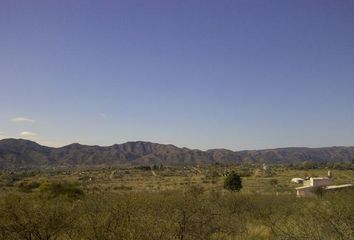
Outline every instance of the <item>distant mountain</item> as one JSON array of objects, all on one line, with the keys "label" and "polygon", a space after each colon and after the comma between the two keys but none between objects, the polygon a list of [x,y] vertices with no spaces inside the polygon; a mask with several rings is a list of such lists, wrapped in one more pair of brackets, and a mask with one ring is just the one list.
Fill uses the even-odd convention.
[{"label": "distant mountain", "polygon": [[72,144],[59,148],[54,148],[43,146],[29,140],[17,139],[5,139],[0,141],[0,168],[31,168],[55,166],[109,166],[130,164],[135,165],[166,164],[172,165],[189,164],[228,163],[266,163],[270,164],[299,163],[304,161],[327,162],[350,162],[354,157],[354,147],[303,148],[286,148],[265,150],[243,151],[236,152],[224,149],[214,149],[206,151],[187,149],[189,148],[179,148],[175,146],[140,141],[136,142],[129,142],[106,147],[81,145],[77,143]]}]

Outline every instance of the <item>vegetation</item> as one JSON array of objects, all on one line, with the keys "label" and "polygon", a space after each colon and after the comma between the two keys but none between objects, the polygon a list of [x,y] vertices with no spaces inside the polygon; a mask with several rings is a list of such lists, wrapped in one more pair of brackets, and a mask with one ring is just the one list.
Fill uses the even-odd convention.
[{"label": "vegetation", "polygon": [[18,187],[20,191],[27,192],[31,192],[33,190],[38,188],[39,186],[40,188],[40,183],[36,181],[33,181],[29,182],[26,181],[19,183]]},{"label": "vegetation", "polygon": [[54,198],[45,198],[39,193],[29,195],[13,194],[7,195],[0,200],[0,238],[9,240],[16,239],[109,239],[204,239],[330,239],[353,239],[354,235],[353,217],[354,213],[354,192],[343,192],[331,195],[325,195],[323,199],[299,199],[293,196],[284,195],[279,197],[262,195],[249,195],[214,192],[197,192],[164,191],[155,193],[150,192],[109,194],[94,193],[87,195],[79,201],[71,199],[65,196],[58,196]]},{"label": "vegetation", "polygon": [[237,191],[237,192],[241,190],[242,186],[242,180],[240,176],[233,171],[225,177],[224,184],[224,188],[231,191]]},{"label": "vegetation", "polygon": [[84,194],[82,190],[77,182],[69,182],[65,181],[63,182],[44,182],[39,186],[39,190],[43,193],[49,194],[50,196],[55,197],[59,196],[60,195],[66,195],[66,196],[71,198],[75,198],[79,197]]},{"label": "vegetation", "polygon": [[[43,239],[54,240],[65,240],[88,239],[92,240],[139,239],[203,240],[286,239],[319,239],[354,239],[354,190],[335,192],[315,192],[319,197],[309,198],[296,198],[294,189],[297,185],[289,182],[292,177],[321,176],[327,174],[327,169],[318,169],[300,170],[285,166],[272,166],[272,176],[264,175],[261,166],[252,165],[246,166],[217,164],[208,166],[173,167],[169,166],[148,168],[65,169],[42,170],[35,172],[28,170],[12,172],[0,172],[0,240],[39,240]],[[248,174],[242,178],[242,187],[236,195],[224,188],[224,180],[247,170]],[[339,170],[331,169],[335,183],[354,183],[353,170]]]}]

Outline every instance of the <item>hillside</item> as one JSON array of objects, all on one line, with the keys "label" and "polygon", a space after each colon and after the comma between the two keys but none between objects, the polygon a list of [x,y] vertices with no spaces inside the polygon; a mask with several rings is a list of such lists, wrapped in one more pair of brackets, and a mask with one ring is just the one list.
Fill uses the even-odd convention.
[{"label": "hillside", "polygon": [[44,167],[49,166],[106,166],[130,164],[137,165],[160,164],[201,164],[218,162],[221,163],[267,163],[271,164],[286,163],[300,163],[304,161],[329,162],[350,162],[354,157],[354,147],[305,148],[286,148],[265,150],[243,151],[236,152],[224,149],[215,149],[206,151],[194,150],[186,148],[181,148],[171,145],[167,145],[148,142],[129,142],[122,144],[117,144],[106,147],[81,145],[77,143],[68,145],[60,148],[54,148],[43,146],[31,141],[20,139],[5,139],[0,141],[0,168]]}]

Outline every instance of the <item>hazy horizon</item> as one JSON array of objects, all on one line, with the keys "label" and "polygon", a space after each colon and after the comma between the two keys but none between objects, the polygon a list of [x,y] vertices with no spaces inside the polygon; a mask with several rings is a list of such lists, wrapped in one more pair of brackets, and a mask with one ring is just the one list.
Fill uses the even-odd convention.
[{"label": "hazy horizon", "polygon": [[229,149],[233,151],[290,147],[354,146],[354,1],[348,1],[232,1],[227,0],[217,1],[82,1],[19,1],[3,0],[0,5],[0,138],[22,138],[32,140],[44,145],[57,147],[73,143],[107,146],[132,141],[146,141],[204,150],[218,148]]}]

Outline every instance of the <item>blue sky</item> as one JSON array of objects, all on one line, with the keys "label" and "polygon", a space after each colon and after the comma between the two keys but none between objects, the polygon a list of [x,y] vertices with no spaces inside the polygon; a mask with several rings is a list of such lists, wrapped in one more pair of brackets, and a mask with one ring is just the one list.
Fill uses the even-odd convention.
[{"label": "blue sky", "polygon": [[323,146],[354,145],[354,2],[347,0],[340,1],[326,0],[317,1],[301,0],[256,1],[252,0],[184,1],[177,0],[73,1],[1,0],[0,5],[0,138],[11,137],[31,139],[50,146],[60,146],[74,142],[103,145],[139,140],[167,143],[198,149],[225,148],[236,150],[296,146],[318,147]]}]

